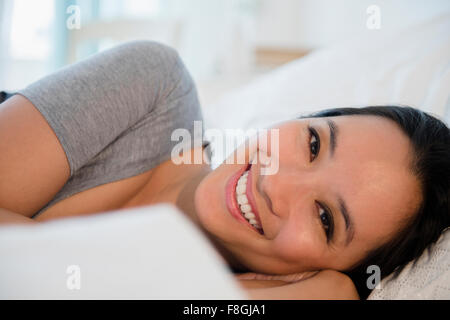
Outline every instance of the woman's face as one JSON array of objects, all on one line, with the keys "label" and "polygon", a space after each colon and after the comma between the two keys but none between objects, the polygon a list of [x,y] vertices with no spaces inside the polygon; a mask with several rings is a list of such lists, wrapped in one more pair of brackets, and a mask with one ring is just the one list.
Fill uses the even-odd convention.
[{"label": "woman's face", "polygon": [[[324,269],[347,270],[360,261],[368,251],[388,241],[401,227],[407,218],[411,216],[421,202],[420,185],[410,170],[411,146],[408,137],[390,120],[373,116],[340,116],[325,118],[313,118],[288,121],[272,127],[279,129],[278,150],[271,145],[277,142],[268,139],[266,148],[250,148],[248,143],[238,148],[245,148],[247,160],[256,159],[250,168],[247,183],[241,182],[251,210],[256,214],[263,231],[263,235],[250,225],[241,215],[237,217],[232,203],[236,203],[235,188],[227,194],[227,187],[236,183],[235,176],[245,171],[249,164],[223,164],[204,178],[196,190],[195,203],[198,221],[210,237],[244,266],[255,272],[281,274]],[[262,175],[260,169],[265,166],[253,156],[263,154],[278,163],[278,172],[270,175]],[[311,130],[318,135],[310,135]]]}]

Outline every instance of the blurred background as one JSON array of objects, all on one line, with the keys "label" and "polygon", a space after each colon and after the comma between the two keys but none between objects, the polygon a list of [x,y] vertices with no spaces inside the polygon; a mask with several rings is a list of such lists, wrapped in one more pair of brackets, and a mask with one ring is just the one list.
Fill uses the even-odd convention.
[{"label": "blurred background", "polygon": [[[450,11],[450,0],[390,0],[380,1],[370,0],[141,0],[0,0],[0,90],[17,90],[55,70],[122,42],[138,39],[148,39],[160,41],[176,48],[193,76],[198,86],[200,98],[203,104],[213,103],[224,93],[286,63],[304,56],[313,51],[357,38],[368,37],[371,33],[388,34],[443,13]],[[381,9],[379,25],[372,29],[367,25],[368,17],[377,13],[369,8],[374,5]]]}]

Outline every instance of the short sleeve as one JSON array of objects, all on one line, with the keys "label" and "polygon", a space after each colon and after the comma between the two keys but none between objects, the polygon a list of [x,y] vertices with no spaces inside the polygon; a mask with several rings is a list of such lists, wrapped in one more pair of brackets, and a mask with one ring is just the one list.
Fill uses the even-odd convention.
[{"label": "short sleeve", "polygon": [[136,41],[121,45],[93,56],[85,60],[62,69],[30,85],[17,93],[29,99],[46,119],[58,138],[66,154],[70,166],[71,176],[79,169],[113,142],[125,131],[137,123],[144,117],[156,109],[162,100],[167,100],[179,88],[180,59],[176,51],[169,47],[152,41]]}]

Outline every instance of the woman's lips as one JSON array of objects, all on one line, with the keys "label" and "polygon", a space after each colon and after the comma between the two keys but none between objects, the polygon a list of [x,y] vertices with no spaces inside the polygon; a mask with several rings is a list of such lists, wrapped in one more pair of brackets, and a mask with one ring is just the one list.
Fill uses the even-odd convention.
[{"label": "woman's lips", "polygon": [[[259,233],[247,220],[243,217],[236,199],[235,193],[237,182],[244,172],[251,168],[251,164],[248,164],[233,175],[231,176],[226,185],[225,191],[226,193],[226,204],[228,209],[232,216],[241,222],[249,226],[253,230]],[[248,196],[251,186],[251,176],[250,178],[251,171],[250,171],[247,182],[247,188],[246,193]],[[254,209],[254,201],[253,194],[250,192],[252,200],[249,199],[250,206]],[[261,227],[259,216],[256,212],[254,212],[257,220]]]}]

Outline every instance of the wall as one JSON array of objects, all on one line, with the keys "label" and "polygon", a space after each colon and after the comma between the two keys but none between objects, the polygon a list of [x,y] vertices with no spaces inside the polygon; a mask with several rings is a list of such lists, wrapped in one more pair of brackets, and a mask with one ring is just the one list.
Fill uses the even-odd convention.
[{"label": "wall", "polygon": [[[336,1],[324,0],[264,0],[261,10],[256,33],[256,44],[263,46],[273,46],[309,48],[315,48],[327,46],[353,38],[366,36],[370,32],[390,33],[428,19],[443,12],[450,11],[450,0],[433,0],[429,1],[421,0],[343,0]],[[381,11],[381,28],[377,30],[369,30],[366,26],[368,15],[365,10],[371,5],[378,5]]]}]

